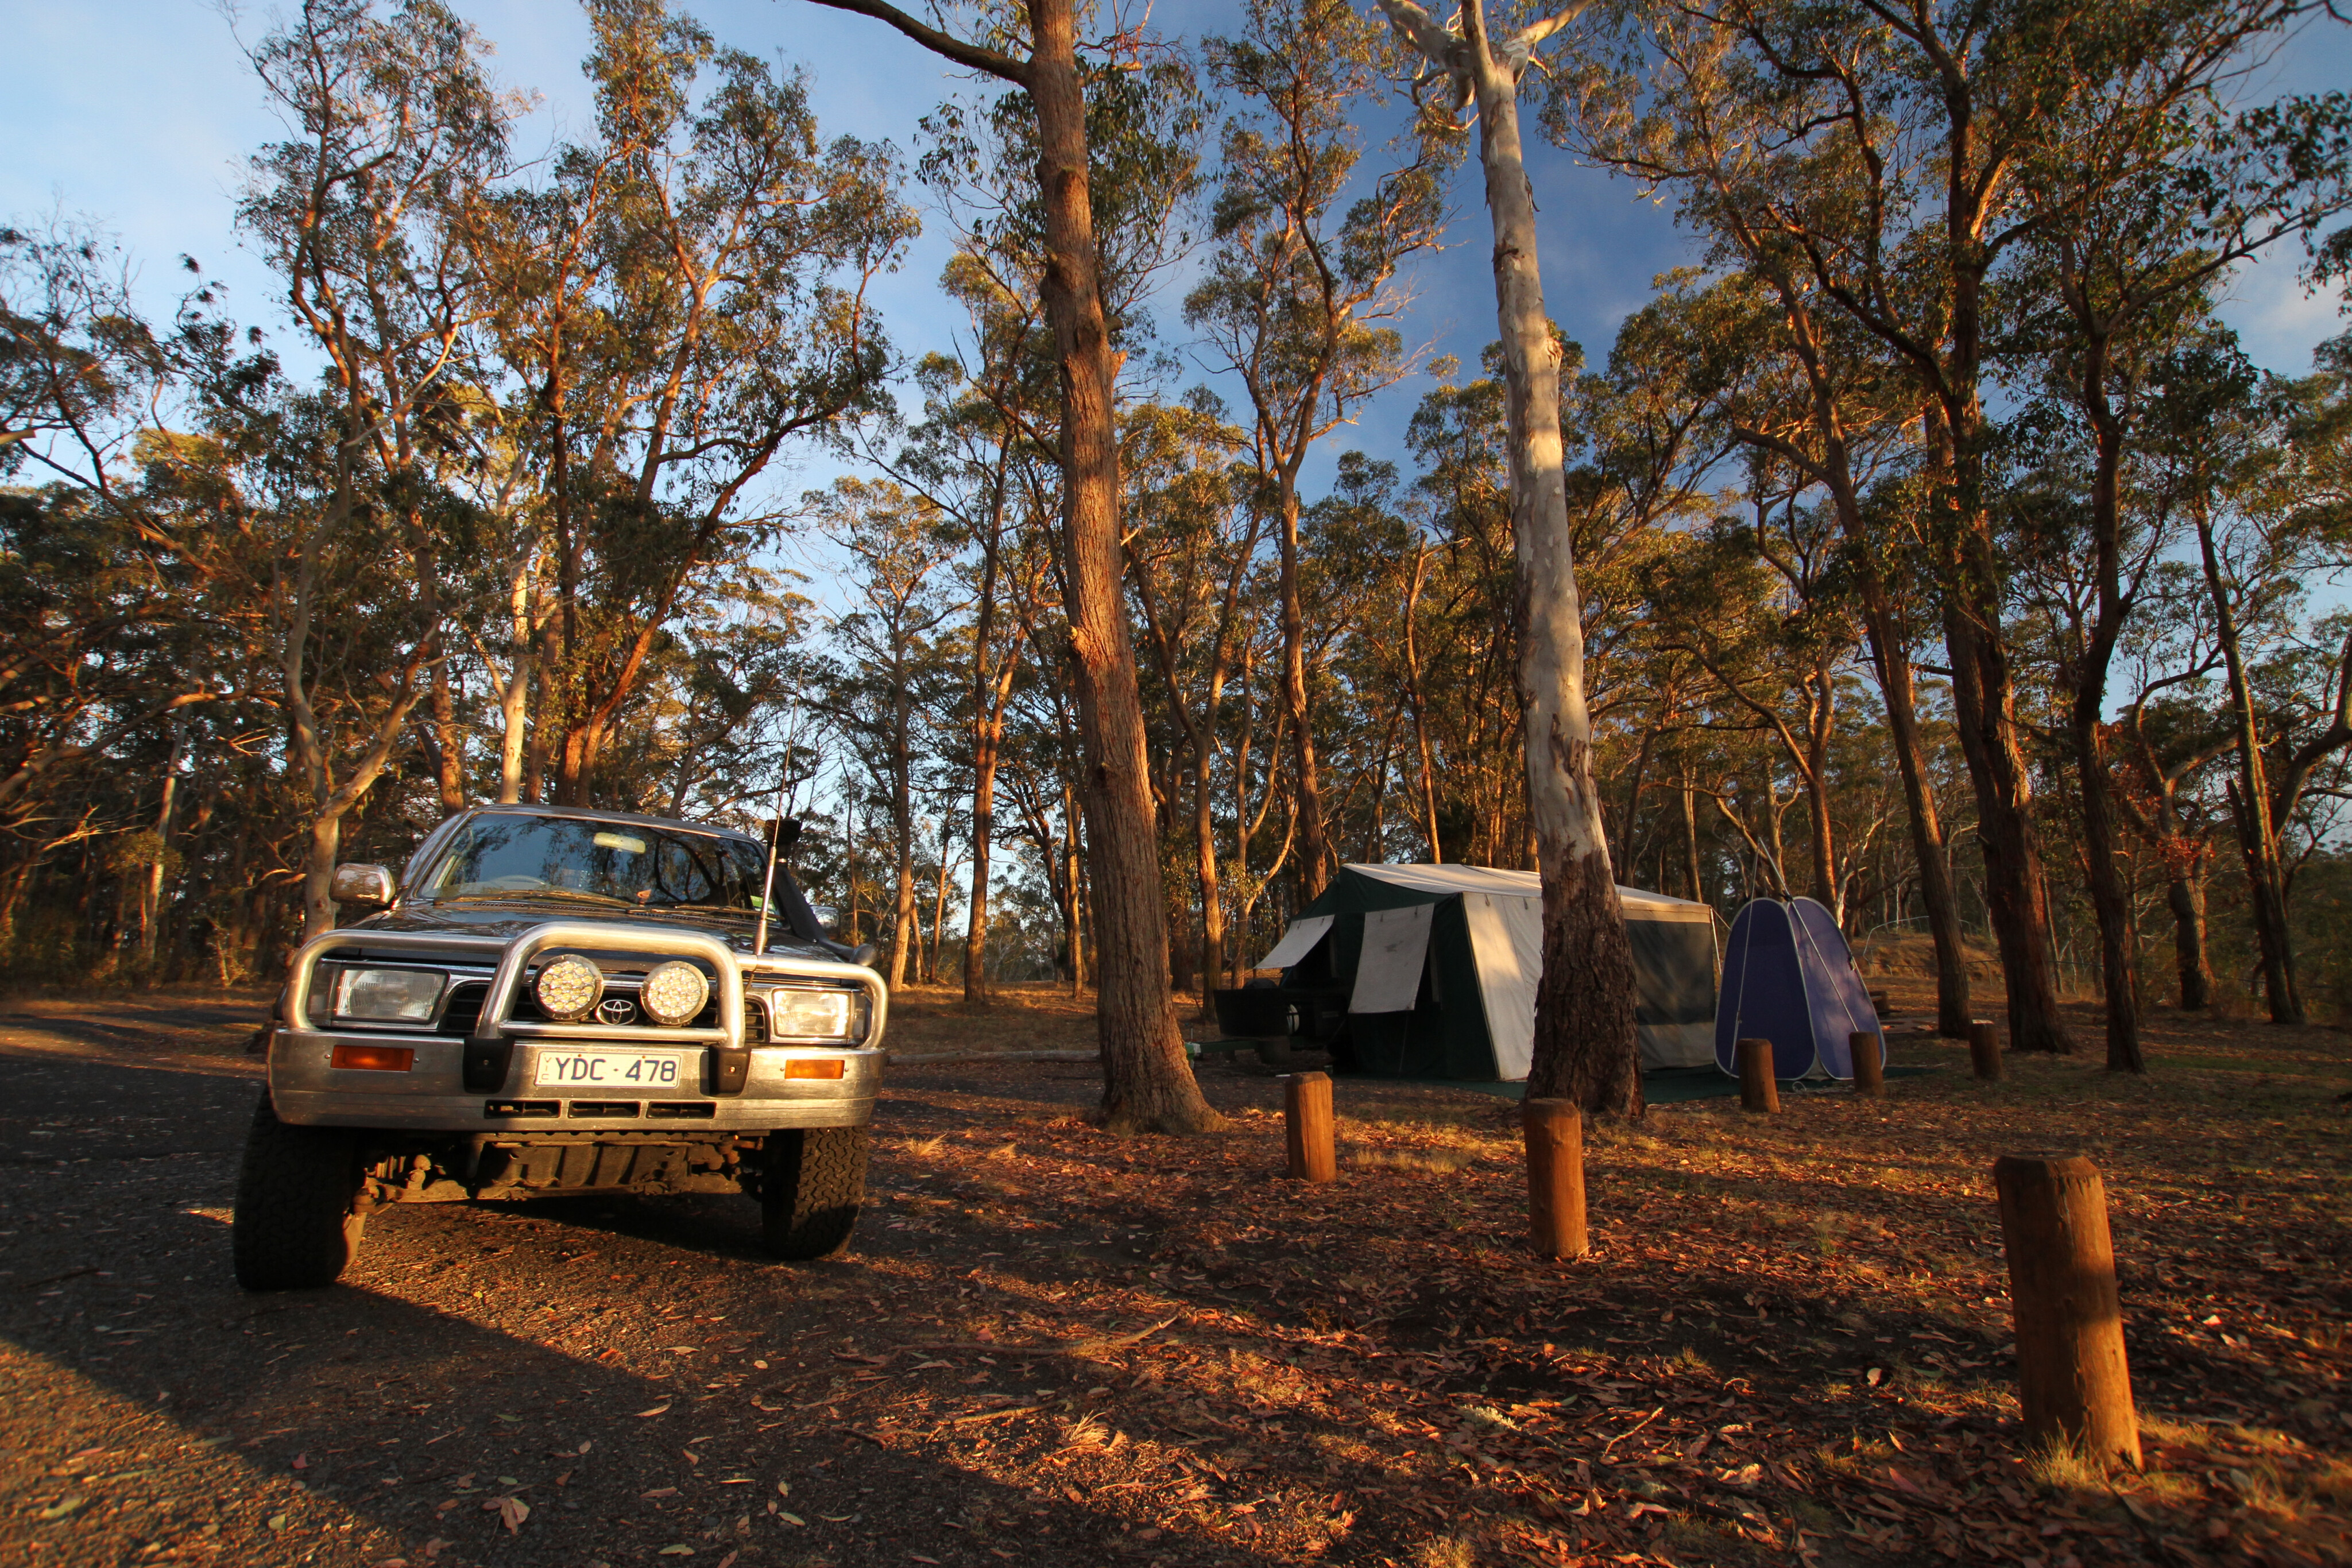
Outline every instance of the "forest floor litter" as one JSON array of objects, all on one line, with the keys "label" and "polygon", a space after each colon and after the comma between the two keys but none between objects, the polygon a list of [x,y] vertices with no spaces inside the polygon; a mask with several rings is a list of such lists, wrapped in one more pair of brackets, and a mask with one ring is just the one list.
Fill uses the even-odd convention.
[{"label": "forest floor litter", "polygon": [[[1895,982],[1894,1061],[1943,1071],[1891,1081],[1886,1100],[1793,1093],[1772,1119],[1708,1098],[1587,1129],[1593,1255],[1553,1263],[1528,1256],[1517,1105],[1475,1092],[1339,1079],[1339,1181],[1310,1187],[1284,1178],[1280,1085],[1253,1063],[1202,1065],[1202,1084],[1231,1125],[1203,1137],[1111,1139],[1087,1122],[1099,1082],[1087,1063],[894,1066],[876,1123],[870,1205],[848,1255],[811,1266],[764,1259],[755,1206],[741,1198],[584,1199],[392,1209],[371,1220],[360,1260],[332,1291],[247,1297],[227,1281],[227,1204],[259,1064],[242,1051],[261,1002],[205,990],[0,998],[0,1561],[25,1564],[783,1565],[1574,1564],[2315,1563],[2352,1562],[2351,1035],[2156,1012],[2146,1081],[2103,1072],[2094,1010],[2070,1009],[2082,1055],[2010,1061],[2005,1082],[1972,1082],[1963,1047],[1911,1028],[1926,993]],[[2147,1469],[2109,1480],[2020,1447],[1992,1158],[2041,1150],[2088,1153],[2107,1179]],[[1092,1019],[1066,992],[1015,988],[981,1020],[940,988],[895,999],[891,1044],[913,1051],[1085,1046]]]}]

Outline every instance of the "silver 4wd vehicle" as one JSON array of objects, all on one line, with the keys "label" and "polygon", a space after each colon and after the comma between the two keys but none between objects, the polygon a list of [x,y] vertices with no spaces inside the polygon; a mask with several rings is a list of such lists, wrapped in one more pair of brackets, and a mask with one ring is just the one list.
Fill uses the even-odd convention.
[{"label": "silver 4wd vehicle", "polygon": [[827,940],[798,887],[757,839],[733,831],[615,813],[541,807],[478,807],[451,817],[425,838],[397,881],[382,866],[340,866],[333,897],[377,912],[309,943],[296,956],[268,1045],[268,1084],[244,1153],[232,1227],[235,1274],[249,1291],[322,1287],[349,1265],[368,1215],[385,1205],[585,1194],[745,1194],[762,1204],[766,1246],[788,1260],[824,1256],[846,1244],[863,1199],[867,1133],[879,1076],[887,993],[868,957]]}]

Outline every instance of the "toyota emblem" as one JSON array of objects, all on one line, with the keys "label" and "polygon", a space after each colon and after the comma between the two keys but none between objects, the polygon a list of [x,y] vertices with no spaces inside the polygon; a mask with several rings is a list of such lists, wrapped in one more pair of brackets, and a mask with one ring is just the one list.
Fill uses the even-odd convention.
[{"label": "toyota emblem", "polygon": [[611,998],[601,1002],[596,1010],[601,1021],[608,1025],[625,1025],[635,1021],[637,1011],[636,1003],[625,998]]}]

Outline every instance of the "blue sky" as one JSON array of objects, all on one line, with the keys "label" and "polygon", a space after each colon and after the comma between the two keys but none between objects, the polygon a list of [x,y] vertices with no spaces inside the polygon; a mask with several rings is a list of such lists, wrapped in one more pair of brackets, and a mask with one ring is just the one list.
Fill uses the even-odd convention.
[{"label": "blue sky", "polygon": [[[0,167],[0,215],[36,219],[54,211],[86,216],[116,232],[139,267],[148,307],[164,310],[184,282],[174,258],[188,253],[230,289],[230,308],[243,319],[275,329],[272,280],[241,247],[232,218],[244,157],[278,131],[238,47],[268,31],[273,12],[258,6],[227,14],[203,0],[111,0],[108,3],[0,0],[0,34],[13,39],[0,73],[0,140],[19,151]],[[1653,275],[1692,257],[1667,209],[1642,201],[1629,183],[1587,170],[1539,141],[1529,149],[1542,214],[1542,257],[1548,302],[1555,317],[1599,360],[1621,319],[1648,298]],[[911,145],[918,116],[960,87],[934,58],[879,25],[799,0],[720,0],[689,7],[726,44],[808,64],[824,130]],[[580,12],[562,0],[456,0],[497,49],[495,70],[506,85],[536,89],[544,101],[520,135],[528,150],[583,129],[586,114],[577,66],[588,45]],[[1412,339],[1470,364],[1494,334],[1487,234],[1473,172],[1456,183],[1453,245],[1415,267]],[[2313,343],[2345,329],[2336,300],[2306,298],[2294,282],[2294,257],[2282,255],[2239,278],[2227,313],[2258,361],[2284,372],[2305,369]],[[935,225],[879,298],[897,344],[909,354],[947,344],[961,321],[933,287],[946,249]],[[2326,89],[2352,79],[2352,29],[2321,24],[2284,49],[2255,87],[2266,91]],[[1404,424],[1427,381],[1403,382],[1327,441],[1318,476],[1349,446],[1400,458]],[[1188,37],[1235,26],[1239,9],[1228,0],[1161,0],[1153,19],[1165,33]],[[782,482],[792,489],[830,476],[832,465],[814,462]],[[1173,307],[1180,278],[1160,308],[1167,337],[1181,341]]]}]

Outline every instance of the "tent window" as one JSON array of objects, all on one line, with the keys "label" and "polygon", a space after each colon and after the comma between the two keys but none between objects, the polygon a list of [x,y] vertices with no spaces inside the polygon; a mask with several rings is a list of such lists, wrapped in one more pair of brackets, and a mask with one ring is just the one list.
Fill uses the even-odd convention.
[{"label": "tent window", "polygon": [[1349,1010],[1359,1015],[1412,1011],[1417,1000],[1430,936],[1432,904],[1366,912],[1362,946]]},{"label": "tent window", "polygon": [[1293,967],[1305,958],[1333,925],[1336,917],[1328,914],[1303,918],[1293,923],[1276,947],[1258,961],[1255,967],[1258,969],[1286,969]]}]

